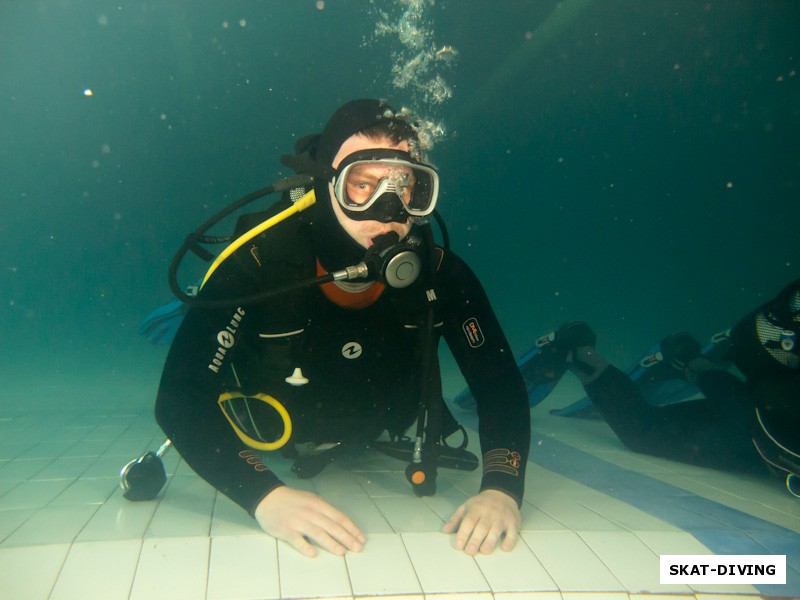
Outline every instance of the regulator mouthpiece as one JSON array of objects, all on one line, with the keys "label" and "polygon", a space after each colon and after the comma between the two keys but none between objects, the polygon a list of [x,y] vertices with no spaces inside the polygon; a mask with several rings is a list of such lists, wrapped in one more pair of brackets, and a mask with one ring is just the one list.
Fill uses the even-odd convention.
[{"label": "regulator mouthpiece", "polygon": [[415,249],[419,244],[419,240],[413,237],[408,238],[407,242],[399,243],[399,236],[395,231],[373,238],[373,246],[368,250],[364,260],[369,266],[370,274],[382,282],[394,288],[404,288],[414,283],[421,272],[422,267],[421,260]]},{"label": "regulator mouthpiece", "polygon": [[377,280],[393,288],[404,288],[414,283],[421,273],[422,265],[421,260],[415,249],[421,244],[417,238],[411,237],[401,243],[398,234],[393,232],[378,236],[373,239],[373,244],[367,251],[362,262],[331,274],[333,281],[348,281],[358,279]]}]

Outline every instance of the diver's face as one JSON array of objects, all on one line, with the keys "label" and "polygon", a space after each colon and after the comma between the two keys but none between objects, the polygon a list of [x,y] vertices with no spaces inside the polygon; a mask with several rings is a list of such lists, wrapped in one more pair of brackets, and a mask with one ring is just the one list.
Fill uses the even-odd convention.
[{"label": "diver's face", "polygon": [[[329,199],[332,204],[334,213],[342,228],[360,245],[365,248],[371,246],[375,237],[393,231],[397,233],[401,239],[408,235],[411,228],[411,222],[402,223],[392,222],[387,223],[371,220],[356,221],[346,216],[334,195],[333,185],[329,184]],[[342,145],[334,158],[332,166],[337,169],[343,159],[353,153],[361,150],[376,149],[389,149],[410,152],[409,144],[405,141],[396,144],[388,138],[371,139],[359,134],[356,134],[347,139]],[[380,179],[381,173],[368,173],[371,177]]]}]

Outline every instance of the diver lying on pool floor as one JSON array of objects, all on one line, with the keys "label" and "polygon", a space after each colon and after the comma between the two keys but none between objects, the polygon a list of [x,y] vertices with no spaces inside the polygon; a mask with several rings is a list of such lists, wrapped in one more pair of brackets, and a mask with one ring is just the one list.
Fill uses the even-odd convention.
[{"label": "diver lying on pool floor", "polygon": [[[503,332],[477,277],[458,256],[434,243],[429,223],[438,195],[438,173],[423,160],[417,128],[405,113],[395,111],[382,100],[356,100],[337,110],[320,135],[304,138],[286,163],[314,181],[300,198],[284,199],[265,213],[243,216],[236,232],[246,231],[214,262],[182,320],[165,363],[156,404],[156,419],[178,452],[198,474],[253,515],[265,531],[287,541],[309,556],[317,554],[314,544],[336,554],[360,550],[367,539],[352,519],[317,495],[287,486],[269,469],[268,451],[284,451],[307,444],[368,444],[387,430],[396,440],[417,420],[413,463],[406,474],[419,495],[434,493],[440,433],[424,436],[422,426],[444,433],[440,375],[436,352],[439,338],[444,337],[478,402],[483,473],[479,492],[457,508],[443,530],[456,533],[455,546],[470,554],[491,552],[499,544],[507,551],[516,543],[530,438],[529,412],[523,382]],[[272,219],[294,209],[296,214],[273,225]],[[302,282],[316,278],[329,282],[304,288]]]},{"label": "diver lying on pool floor", "polygon": [[[661,342],[660,352],[653,362],[661,379],[682,379],[692,383],[703,394],[701,398],[659,405],[647,400],[640,383],[609,363],[596,349],[596,337],[584,322],[567,323],[549,337],[538,355],[531,360],[538,361],[539,384],[557,379],[568,369],[578,377],[592,402],[622,442],[634,451],[701,466],[733,471],[763,473],[769,468],[785,479],[787,488],[795,495],[800,494],[800,280],[795,280],[774,298],[743,318],[731,330],[722,364],[703,354],[699,343],[687,333],[672,334]],[[745,376],[743,380],[727,370],[725,360],[731,363]]]}]

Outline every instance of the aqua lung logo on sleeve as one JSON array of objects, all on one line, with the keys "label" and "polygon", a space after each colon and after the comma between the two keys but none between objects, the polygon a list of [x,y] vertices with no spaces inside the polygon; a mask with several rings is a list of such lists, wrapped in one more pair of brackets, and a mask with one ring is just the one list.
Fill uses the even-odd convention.
[{"label": "aqua lung logo on sleeve", "polygon": [[478,348],[484,343],[485,338],[476,318],[470,318],[461,325],[469,344],[473,348]]},{"label": "aqua lung logo on sleeve", "polygon": [[355,359],[360,357],[363,351],[362,347],[359,343],[355,342],[347,342],[342,348],[341,352],[343,357],[347,359]]},{"label": "aqua lung logo on sleeve", "polygon": [[227,353],[235,345],[235,335],[240,325],[245,312],[241,307],[238,307],[227,326],[217,334],[216,339],[218,346],[215,354],[211,361],[208,365],[208,369],[218,374]]}]

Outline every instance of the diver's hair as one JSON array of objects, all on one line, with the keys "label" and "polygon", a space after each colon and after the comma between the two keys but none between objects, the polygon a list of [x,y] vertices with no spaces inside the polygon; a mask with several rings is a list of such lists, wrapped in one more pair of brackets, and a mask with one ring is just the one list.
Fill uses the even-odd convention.
[{"label": "diver's hair", "polygon": [[399,118],[395,118],[390,121],[387,121],[372,125],[358,132],[358,134],[362,135],[373,141],[380,138],[389,138],[395,145],[407,140],[411,149],[411,155],[417,160],[421,159],[420,144],[419,135],[416,127],[406,119]]},{"label": "diver's hair", "polygon": [[382,137],[386,137],[396,144],[403,141],[418,142],[418,135],[417,131],[412,124],[405,120],[396,118],[389,121],[379,123],[366,128],[358,133],[373,140]]}]

